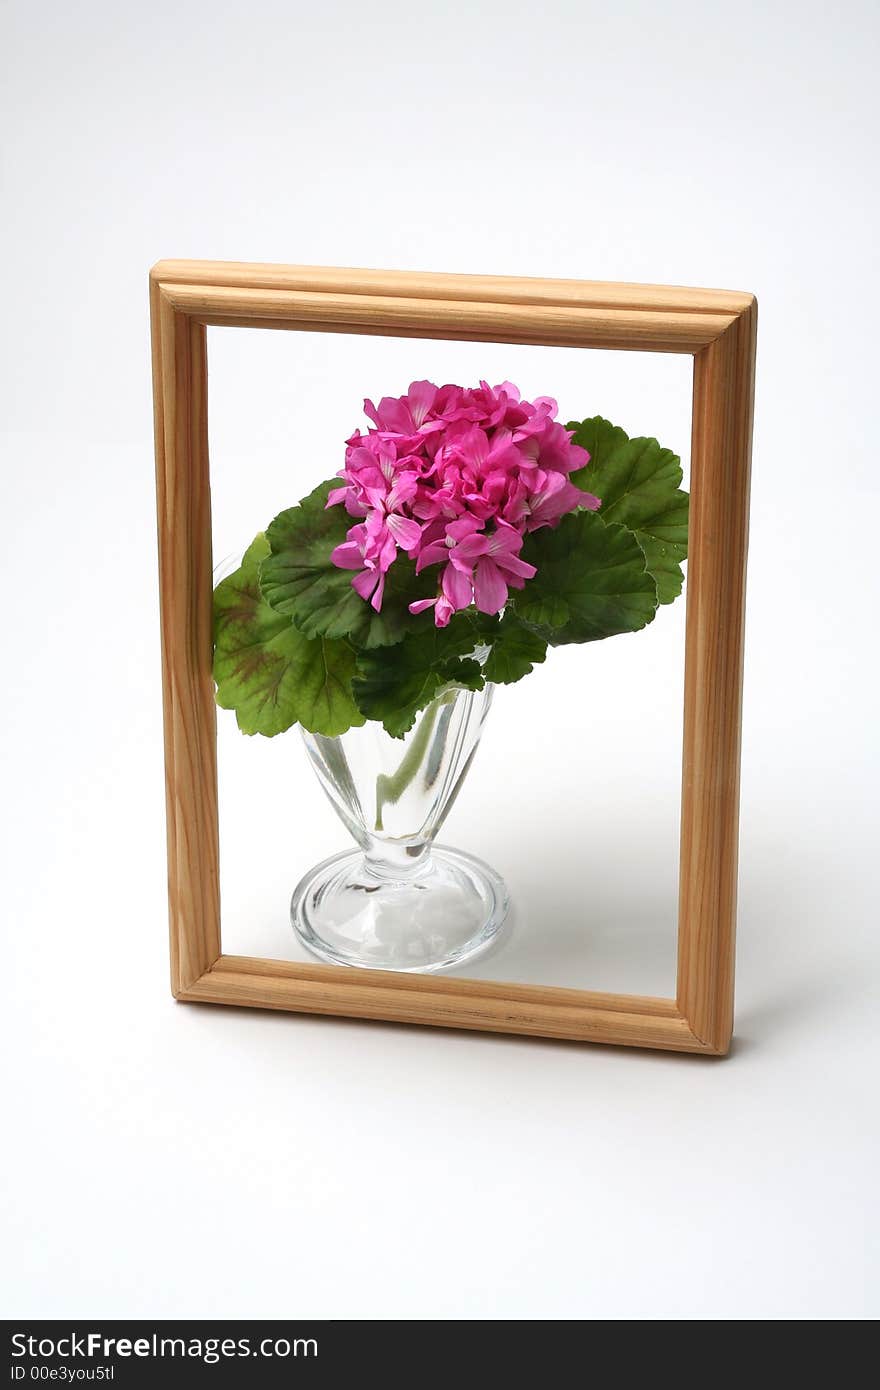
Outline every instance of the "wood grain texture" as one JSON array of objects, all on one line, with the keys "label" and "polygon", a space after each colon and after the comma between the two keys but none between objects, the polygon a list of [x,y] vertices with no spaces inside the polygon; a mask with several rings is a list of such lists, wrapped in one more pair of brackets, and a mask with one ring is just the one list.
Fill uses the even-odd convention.
[{"label": "wood grain texture", "polygon": [[548,305],[665,312],[669,314],[694,313],[740,314],[748,309],[753,301],[751,294],[723,290],[602,282],[348,268],[183,260],[161,260],[151,272],[157,282],[228,289],[300,291],[333,295],[351,293],[427,301],[444,299],[510,305]]},{"label": "wood grain texture", "polygon": [[216,710],[212,674],[212,578],[210,498],[208,452],[206,328],[174,310],[154,285],[151,297],[155,411],[160,604],[165,743],[170,935],[172,988],[178,995],[210,966],[220,953],[218,809],[216,759]]},{"label": "wood grain texture", "polygon": [[161,282],[162,293],[175,308],[207,324],[401,336],[642,351],[697,352],[717,338],[736,320],[732,313],[688,312],[672,313],[646,308],[487,302],[445,299],[424,300],[393,295],[353,293],[320,293],[282,289],[251,289]]},{"label": "wood grain texture", "polygon": [[590,1041],[711,1055],[712,1049],[695,1036],[673,1001],[572,990],[371,971],[222,955],[215,964],[180,996],[191,1002],[219,1003],[482,1031],[514,1033],[576,1041]]},{"label": "wood grain texture", "polygon": [[[754,297],[733,292],[665,287],[230,263],[162,261],[151,272],[151,289],[166,751],[172,986],[179,999],[724,1055],[732,1027],[742,652],[756,317]],[[215,711],[211,673],[211,563],[206,376],[206,324],[227,325],[683,352],[695,355],[692,484],[686,655],[678,989],[676,1000],[370,971],[220,955]]]},{"label": "wood grain texture", "polygon": [[738,844],[741,715],[745,597],[757,314],[754,302],[725,334],[695,358],[689,533],[680,871],[678,1005],[698,1035],[718,1051],[726,1051],[732,1035]]}]

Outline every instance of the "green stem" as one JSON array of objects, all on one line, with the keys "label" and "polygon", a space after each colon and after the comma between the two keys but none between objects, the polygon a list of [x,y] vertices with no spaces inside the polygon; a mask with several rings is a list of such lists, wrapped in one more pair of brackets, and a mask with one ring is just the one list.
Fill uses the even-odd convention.
[{"label": "green stem", "polygon": [[376,781],[376,809],[375,832],[383,832],[383,811],[386,806],[396,804],[417,775],[436,723],[440,707],[453,703],[458,691],[450,690],[426,708],[410,745],[395,773],[389,776],[380,773]]}]

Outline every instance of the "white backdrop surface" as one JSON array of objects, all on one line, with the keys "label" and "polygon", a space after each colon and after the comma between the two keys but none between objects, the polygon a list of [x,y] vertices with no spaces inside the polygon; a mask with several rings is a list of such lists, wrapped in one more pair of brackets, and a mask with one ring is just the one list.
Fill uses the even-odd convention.
[{"label": "white backdrop surface", "polygon": [[[877,630],[874,298],[877,12],[868,3],[738,5],[577,3],[449,5],[433,14],[398,3],[271,4],[13,4],[3,10],[5,193],[3,661],[3,1045],[9,1075],[3,1302],[7,1316],[713,1319],[874,1317],[877,1313]],[[745,701],[737,1043],[724,1063],[530,1041],[176,1006],[167,993],[163,804],[146,269],[163,255],[720,285],[756,291],[761,305]],[[683,605],[637,637],[563,653],[500,698],[447,838],[492,860],[510,879],[518,907],[508,945],[470,973],[654,992],[670,989],[674,942]],[[411,377],[515,379],[527,393],[557,394],[564,418],[598,411],[688,453],[689,363],[681,358],[212,330],[210,346],[216,555],[225,555],[337,465],[337,440],[359,421],[361,396],[402,390]],[[243,740],[227,717],[220,725],[225,944],[235,950],[292,953],[283,902],[301,871],[345,842],[295,740]]]}]

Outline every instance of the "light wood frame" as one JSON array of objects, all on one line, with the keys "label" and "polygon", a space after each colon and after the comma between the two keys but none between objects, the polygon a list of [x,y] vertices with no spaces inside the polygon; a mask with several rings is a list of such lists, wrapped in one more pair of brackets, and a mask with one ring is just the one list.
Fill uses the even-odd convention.
[{"label": "light wood frame", "polygon": [[[588,282],[172,260],[154,266],[151,284],[165,735],[172,990],[178,999],[562,1038],[717,1055],[726,1054],[732,1033],[744,603],[757,306],[749,293]],[[207,410],[206,326],[212,325],[682,353],[694,357],[690,532],[688,568],[677,995],[675,1000],[376,971],[223,955],[221,950],[215,705],[212,675],[212,572]]]}]

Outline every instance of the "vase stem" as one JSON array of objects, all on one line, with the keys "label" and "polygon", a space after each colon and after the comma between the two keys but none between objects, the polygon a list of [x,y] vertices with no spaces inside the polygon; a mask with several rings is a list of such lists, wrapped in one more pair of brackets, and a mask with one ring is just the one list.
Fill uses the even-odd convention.
[{"label": "vase stem", "polygon": [[408,881],[423,871],[430,861],[431,847],[427,840],[395,842],[385,839],[373,841],[364,853],[364,860],[367,871],[378,880],[387,883]]}]

